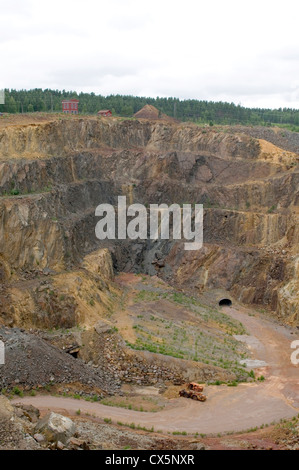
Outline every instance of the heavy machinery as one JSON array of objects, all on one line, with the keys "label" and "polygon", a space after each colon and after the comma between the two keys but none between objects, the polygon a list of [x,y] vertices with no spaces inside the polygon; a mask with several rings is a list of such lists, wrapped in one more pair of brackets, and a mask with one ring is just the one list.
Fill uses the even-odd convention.
[{"label": "heavy machinery", "polygon": [[203,391],[203,387],[196,383],[192,382],[187,385],[187,391],[186,389],[180,390],[179,394],[181,397],[190,398],[195,400],[204,402],[207,398],[204,394],[200,393]]},{"label": "heavy machinery", "polygon": [[191,382],[187,385],[188,390],[194,390],[192,391],[202,392],[203,390],[203,386],[198,384],[199,383]]}]

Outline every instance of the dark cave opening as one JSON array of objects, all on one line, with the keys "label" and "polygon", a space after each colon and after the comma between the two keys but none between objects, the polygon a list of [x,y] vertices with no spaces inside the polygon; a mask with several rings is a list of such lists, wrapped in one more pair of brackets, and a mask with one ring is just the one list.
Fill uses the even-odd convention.
[{"label": "dark cave opening", "polygon": [[219,306],[232,306],[232,301],[230,299],[224,298],[225,299],[221,299],[219,302]]},{"label": "dark cave opening", "polygon": [[76,345],[77,346],[72,346],[66,350],[64,351],[69,354],[76,359],[78,358],[79,350],[80,352],[80,347]]}]

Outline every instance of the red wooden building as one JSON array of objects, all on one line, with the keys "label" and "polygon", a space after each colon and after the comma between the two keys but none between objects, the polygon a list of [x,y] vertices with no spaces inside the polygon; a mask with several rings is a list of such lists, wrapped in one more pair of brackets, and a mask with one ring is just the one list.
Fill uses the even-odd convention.
[{"label": "red wooden building", "polygon": [[97,114],[100,116],[107,117],[113,116],[112,115],[112,111],[110,110],[100,110],[100,112],[99,110]]},{"label": "red wooden building", "polygon": [[78,114],[78,106],[79,100],[75,99],[72,99],[68,100],[63,100],[62,103],[62,107],[63,113],[70,114]]}]

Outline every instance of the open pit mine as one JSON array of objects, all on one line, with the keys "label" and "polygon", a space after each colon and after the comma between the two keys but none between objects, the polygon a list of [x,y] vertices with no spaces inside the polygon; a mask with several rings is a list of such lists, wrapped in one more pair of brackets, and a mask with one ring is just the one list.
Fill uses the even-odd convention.
[{"label": "open pit mine", "polygon": [[[209,127],[158,120],[47,115],[40,119],[11,122],[3,116],[0,126],[0,449],[202,449],[243,448],[298,448],[299,369],[299,134],[276,128],[215,126]],[[125,196],[127,205],[141,204],[149,211],[152,204],[203,205],[203,247],[197,250],[184,250],[184,239],[98,239],[95,230],[98,220],[95,209],[102,203],[117,208],[119,196]],[[194,381],[204,392],[204,400],[199,399],[199,392],[180,392]]]}]

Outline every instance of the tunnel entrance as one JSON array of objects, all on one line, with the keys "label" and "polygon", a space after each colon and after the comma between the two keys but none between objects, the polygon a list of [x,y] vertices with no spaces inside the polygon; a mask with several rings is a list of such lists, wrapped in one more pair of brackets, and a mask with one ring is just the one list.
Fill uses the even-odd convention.
[{"label": "tunnel entrance", "polygon": [[78,358],[78,354],[80,350],[80,346],[76,345],[74,346],[72,346],[66,349],[65,352],[69,354],[75,358],[77,359]]},{"label": "tunnel entrance", "polygon": [[224,298],[226,299],[221,299],[219,302],[219,306],[232,306],[232,301],[229,299],[228,299]]}]

